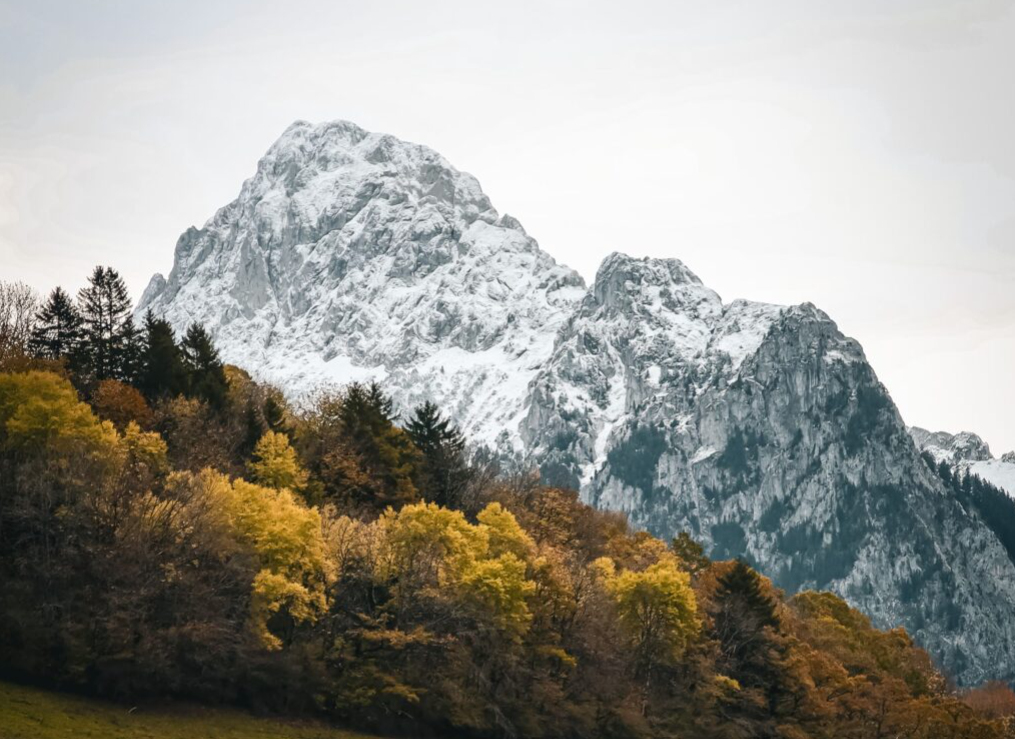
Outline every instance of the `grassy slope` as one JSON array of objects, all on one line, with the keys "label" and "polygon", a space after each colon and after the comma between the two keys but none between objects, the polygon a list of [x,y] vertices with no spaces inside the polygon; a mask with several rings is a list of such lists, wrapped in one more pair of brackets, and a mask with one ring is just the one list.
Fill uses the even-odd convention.
[{"label": "grassy slope", "polygon": [[122,706],[0,682],[0,739],[66,739],[88,737],[99,739],[370,739],[365,735],[333,729],[322,724],[307,722],[288,722],[254,717],[234,710],[194,707],[147,709],[139,708],[131,712]]}]

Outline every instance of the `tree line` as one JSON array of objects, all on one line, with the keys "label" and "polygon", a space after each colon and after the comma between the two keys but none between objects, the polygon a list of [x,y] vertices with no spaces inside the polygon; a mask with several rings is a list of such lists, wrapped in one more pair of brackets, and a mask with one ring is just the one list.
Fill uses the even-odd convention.
[{"label": "tree line", "polygon": [[[955,690],[901,628],[883,632],[833,594],[808,592],[789,598],[743,561],[712,561],[686,533],[667,542],[629,528],[623,515],[589,508],[574,491],[545,486],[533,475],[507,476],[483,450],[473,450],[440,408],[428,402],[401,418],[380,385],[348,385],[294,408],[281,392],[220,361],[208,340],[202,356],[154,316],[131,335],[126,309],[113,313],[107,270],[96,310],[81,298],[72,306],[82,318],[78,337],[55,348],[53,323],[55,293],[0,359],[0,669],[10,677],[35,680],[127,701],[169,696],[227,703],[291,714],[314,713],[381,732],[480,737],[788,738],[1011,737],[1013,694],[1001,684],[966,693]],[[86,327],[101,319],[101,349]]]},{"label": "tree line", "polygon": [[128,289],[122,277],[112,268],[97,266],[88,277],[87,285],[79,291],[74,301],[62,287],[55,288],[41,306],[25,286],[12,285],[7,288],[21,296],[18,312],[21,329],[16,332],[26,353],[33,357],[63,363],[78,387],[87,393],[107,381],[117,381],[133,385],[150,400],[181,395],[193,395],[220,409],[225,397],[224,368],[204,327],[198,323],[192,324],[178,343],[168,322],[148,312],[139,328],[135,323]]}]

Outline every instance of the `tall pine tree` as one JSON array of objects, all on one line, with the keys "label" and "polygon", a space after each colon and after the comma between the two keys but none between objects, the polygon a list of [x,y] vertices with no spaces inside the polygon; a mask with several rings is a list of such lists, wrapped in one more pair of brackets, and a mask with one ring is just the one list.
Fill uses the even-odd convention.
[{"label": "tall pine tree", "polygon": [[143,331],[144,336],[139,388],[149,400],[177,396],[186,393],[188,388],[188,375],[181,348],[177,344],[172,327],[165,319],[157,318],[150,309],[145,316]]},{"label": "tall pine tree", "polygon": [[137,387],[144,371],[145,349],[144,333],[137,328],[132,316],[128,316],[121,329],[122,344],[119,362],[119,379]]},{"label": "tall pine tree", "polygon": [[189,374],[189,393],[205,401],[214,409],[221,410],[225,407],[227,397],[228,387],[223,364],[207,332],[201,324],[194,323],[190,326],[182,343],[184,362]]},{"label": "tall pine tree", "polygon": [[465,440],[459,429],[442,416],[438,408],[434,403],[428,401],[416,409],[406,427],[406,431],[423,456],[418,469],[416,486],[426,500],[448,507],[460,508],[471,476],[465,457]]},{"label": "tall pine tree", "polygon": [[56,287],[50,294],[45,304],[37,314],[30,342],[31,351],[38,357],[55,360],[67,358],[73,367],[80,352],[82,336],[82,317],[71,299],[62,288]]},{"label": "tall pine tree", "polygon": [[130,380],[130,341],[135,338],[131,316],[131,303],[125,283],[119,274],[111,268],[97,266],[89,278],[89,284],[78,292],[78,301],[84,329],[83,356],[86,371],[92,380],[116,379]]},{"label": "tall pine tree", "polygon": [[741,560],[736,560],[728,571],[719,577],[711,609],[714,634],[719,647],[718,666],[722,674],[737,681],[741,689],[735,701],[726,707],[729,718],[750,729],[749,736],[778,736],[774,728],[779,722],[780,714],[799,688],[792,678],[785,662],[788,652],[787,642],[781,631],[776,601],[770,594],[761,576]]}]

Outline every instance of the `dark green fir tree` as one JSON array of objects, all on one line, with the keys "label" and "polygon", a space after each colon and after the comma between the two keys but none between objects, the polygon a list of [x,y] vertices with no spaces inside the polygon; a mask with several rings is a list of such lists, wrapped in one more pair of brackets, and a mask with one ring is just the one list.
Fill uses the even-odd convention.
[{"label": "dark green fir tree", "polygon": [[82,355],[85,371],[91,380],[128,379],[127,375],[130,370],[130,350],[127,346],[136,336],[131,318],[131,303],[126,285],[120,275],[114,269],[97,266],[89,278],[89,284],[80,290],[78,296],[79,310],[83,320],[84,338]]},{"label": "dark green fir tree", "polygon": [[189,375],[189,394],[203,400],[216,410],[224,409],[227,398],[228,386],[223,364],[207,332],[201,324],[194,323],[190,326],[182,343],[184,363]]},{"label": "dark green fir tree", "polygon": [[30,341],[31,350],[36,356],[47,359],[58,360],[65,357],[72,366],[80,354],[82,339],[82,317],[70,297],[62,288],[57,287],[50,294],[45,304],[38,312]]},{"label": "dark green fir tree", "polygon": [[429,401],[416,408],[405,429],[423,457],[418,474],[417,487],[425,499],[450,507],[460,507],[470,479],[470,470],[465,457],[465,440],[459,429],[443,416],[435,404]]},{"label": "dark green fir tree", "polygon": [[177,342],[171,325],[165,319],[157,318],[149,309],[144,318],[142,367],[139,380],[139,388],[149,400],[178,396],[187,392],[188,386],[188,372],[184,362],[183,352]]}]

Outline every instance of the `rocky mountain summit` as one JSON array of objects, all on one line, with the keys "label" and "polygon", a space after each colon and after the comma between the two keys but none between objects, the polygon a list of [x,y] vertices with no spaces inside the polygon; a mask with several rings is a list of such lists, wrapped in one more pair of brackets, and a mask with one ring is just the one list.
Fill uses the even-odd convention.
[{"label": "rocky mountain summit", "polygon": [[338,121],[319,125],[296,123],[267,152],[235,201],[180,238],[169,278],[154,277],[137,308],[166,316],[179,331],[200,320],[212,334],[224,357],[296,396],[328,383],[378,379],[403,411],[428,398],[448,411],[474,441],[494,447],[506,458],[538,466],[547,482],[577,487],[589,503],[627,512],[633,523],[665,538],[686,529],[716,557],[744,556],[786,589],[821,588],[837,591],[884,627],[904,624],[960,682],[973,683],[986,678],[1015,679],[1015,566],[989,526],[958,502],[927,465],[859,345],[813,304],[783,307],[738,300],[726,303],[679,261],[610,255],[587,290],[580,276],[547,256],[514,218],[498,214],[475,180],[426,148]]},{"label": "rocky mountain summit", "polygon": [[174,264],[168,279],[155,275],[138,305],[138,313],[150,308],[180,329],[195,321],[205,323],[225,359],[297,394],[323,385],[377,379],[396,394],[396,404],[405,409],[427,398],[440,398],[474,440],[492,444],[502,429],[518,426],[529,380],[550,354],[554,336],[585,292],[582,278],[544,253],[513,217],[498,215],[473,176],[458,171],[434,151],[340,121],[317,126],[297,121],[267,152],[235,201],[218,211],[202,229],[189,228],[177,242]]},{"label": "rocky mountain summit", "polygon": [[931,432],[918,427],[910,427],[909,432],[917,446],[920,450],[930,454],[937,463],[946,462],[950,467],[963,473],[969,472],[1015,497],[1015,451],[1003,454],[1000,459],[996,459],[991,452],[988,445],[976,434],[969,432],[950,434],[946,432]]},{"label": "rocky mountain summit", "polygon": [[945,432],[932,432],[915,426],[909,428],[909,432],[918,448],[929,453],[938,462],[945,462],[953,466],[971,462],[993,459],[993,456],[986,442],[975,433],[967,432],[952,434]]}]

